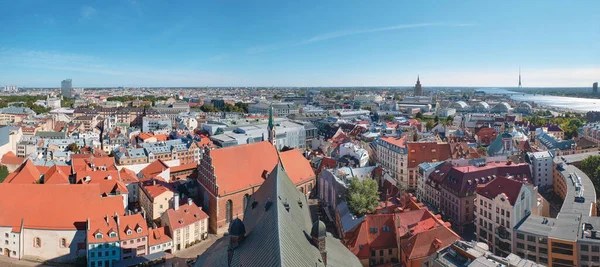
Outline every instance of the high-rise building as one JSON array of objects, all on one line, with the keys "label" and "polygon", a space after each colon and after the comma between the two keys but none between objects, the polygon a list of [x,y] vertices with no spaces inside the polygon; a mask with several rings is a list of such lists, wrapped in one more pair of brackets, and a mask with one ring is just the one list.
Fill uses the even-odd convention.
[{"label": "high-rise building", "polygon": [[64,98],[72,98],[72,80],[70,79],[66,79],[61,82],[61,93]]},{"label": "high-rise building", "polygon": [[593,93],[596,94],[598,93],[598,82],[594,82],[596,83],[593,83]]},{"label": "high-rise building", "polygon": [[422,86],[420,82],[419,75],[414,89],[414,96],[421,96],[423,95],[423,91]]}]

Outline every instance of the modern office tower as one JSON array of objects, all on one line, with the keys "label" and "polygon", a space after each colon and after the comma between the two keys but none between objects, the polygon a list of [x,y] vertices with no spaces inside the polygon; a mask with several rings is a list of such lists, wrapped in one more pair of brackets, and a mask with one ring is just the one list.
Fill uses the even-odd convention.
[{"label": "modern office tower", "polygon": [[70,79],[66,79],[61,82],[61,93],[64,98],[72,98],[72,80]]}]

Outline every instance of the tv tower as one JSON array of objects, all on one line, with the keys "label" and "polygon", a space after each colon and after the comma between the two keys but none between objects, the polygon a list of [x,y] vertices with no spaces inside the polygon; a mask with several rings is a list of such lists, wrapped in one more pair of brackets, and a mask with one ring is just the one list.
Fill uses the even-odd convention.
[{"label": "tv tower", "polygon": [[519,76],[518,87],[521,88],[522,87],[521,76],[521,70],[519,66]]}]

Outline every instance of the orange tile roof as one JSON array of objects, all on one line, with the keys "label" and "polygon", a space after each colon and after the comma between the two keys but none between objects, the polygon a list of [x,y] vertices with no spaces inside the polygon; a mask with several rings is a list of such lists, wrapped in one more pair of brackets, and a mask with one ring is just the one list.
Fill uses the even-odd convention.
[{"label": "orange tile roof", "polygon": [[165,227],[160,227],[158,228],[149,230],[149,234],[148,245],[152,246],[165,243],[172,241],[171,237],[168,236]]},{"label": "orange tile roof", "polygon": [[451,158],[450,145],[447,143],[427,142],[407,142],[408,152],[408,168],[416,168],[420,164],[426,162],[435,162],[444,161]]},{"label": "orange tile roof", "polygon": [[[268,142],[264,141],[250,144],[242,145],[219,149],[211,150],[210,154],[214,168],[215,175],[219,186],[219,195],[225,195],[248,187],[251,185],[260,185],[264,181],[263,176],[265,171],[270,172],[278,162],[278,158],[276,148]],[[296,184],[298,184],[315,177],[309,161],[304,158],[299,150],[294,149],[280,153],[284,167],[290,178]]]},{"label": "orange tile roof", "polygon": [[70,183],[69,178],[70,170],[70,166],[65,166],[53,165],[53,166],[49,168],[49,170],[45,172],[44,177],[44,184],[68,184]]},{"label": "orange tile roof", "polygon": [[1,161],[3,165],[19,165],[23,163],[25,159],[26,158],[21,158],[16,156],[11,150],[3,155]]},{"label": "orange tile roof", "polygon": [[436,228],[418,233],[417,233],[409,238],[401,241],[401,248],[404,252],[409,260],[413,260],[429,256],[431,255],[440,249],[450,245],[456,241],[461,239],[455,232],[444,226]]},{"label": "orange tile roof", "polygon": [[12,173],[7,176],[4,182],[5,183],[26,184],[30,184],[39,183],[41,174],[40,172],[29,158],[18,168]]},{"label": "orange tile roof", "polygon": [[45,185],[25,184],[8,184],[2,183],[0,187],[0,196],[3,196],[3,201],[0,201],[0,226],[20,226],[22,218],[26,228],[47,229],[62,229],[66,230],[77,229],[85,229],[85,222],[87,218],[96,218],[104,215],[124,212],[123,200],[119,198],[101,198],[99,185],[49,184]]},{"label": "orange tile roof", "polygon": [[148,178],[155,176],[159,174],[168,169],[170,167],[161,160],[159,159],[149,164],[141,170],[140,171],[143,177]]},{"label": "orange tile roof", "polygon": [[156,179],[152,178],[144,181],[141,181],[141,186],[142,186],[144,190],[146,190],[152,199],[151,200],[168,191],[175,192],[173,185],[168,183],[163,180]]},{"label": "orange tile roof", "polygon": [[383,140],[384,141],[397,146],[401,148],[406,148],[406,136],[402,136],[401,138],[398,138],[394,136],[388,136],[386,137],[380,137],[379,139]]},{"label": "orange tile roof", "polygon": [[[143,236],[148,236],[148,228],[146,222],[140,213],[132,215],[126,216],[121,216],[119,219],[119,235],[121,240],[126,240],[139,238]],[[127,235],[128,230],[131,230],[131,234]],[[140,233],[138,233],[138,229],[142,229]]]},{"label": "orange tile roof", "polygon": [[122,181],[126,184],[134,183],[139,182],[139,180],[135,172],[127,168],[123,168],[119,171],[119,175]]},{"label": "orange tile roof", "polygon": [[138,135],[137,137],[145,141],[146,140],[150,138],[155,137],[153,133],[149,133],[143,132],[139,134]]},{"label": "orange tile roof", "polygon": [[168,135],[166,134],[157,134],[159,135],[154,135],[154,136],[157,140],[158,141],[166,141],[168,137]]},{"label": "orange tile roof", "polygon": [[[396,236],[394,230],[394,214],[368,214],[363,222],[362,221],[358,227],[355,227],[350,235],[350,240],[347,240],[349,250],[360,259],[370,258],[371,250],[376,249],[382,249],[395,248],[397,247]],[[389,231],[384,231],[384,227],[389,227]],[[378,229],[375,232],[374,229]]]},{"label": "orange tile roof", "polygon": [[118,190],[122,194],[127,194],[128,192],[126,185],[121,181],[119,179],[119,171],[86,171],[78,172],[75,179],[77,184],[86,183],[83,181],[85,177],[89,176],[91,180],[87,184],[98,184],[100,188],[101,195],[106,195],[115,194]]},{"label": "orange tile roof", "polygon": [[185,204],[180,206],[177,210],[171,209],[167,209],[167,217],[170,223],[171,231],[174,231],[180,228],[185,227],[201,220],[208,218],[208,215],[199,207],[192,203],[191,205]]},{"label": "orange tile roof", "polygon": [[176,166],[170,167],[170,170],[171,174],[175,172],[178,172],[183,171],[196,169],[198,165],[195,161],[194,163],[185,164]]},{"label": "orange tile roof", "polygon": [[95,168],[104,167],[108,170],[117,170],[114,158],[106,156],[102,157],[96,157],[90,154],[78,154],[77,156],[73,155],[72,160],[73,172],[76,173],[82,171],[89,170],[87,171],[93,170],[91,166],[94,165]]},{"label": "orange tile roof", "polygon": [[[115,242],[119,241],[118,228],[117,224],[116,219],[113,215],[108,216],[104,214],[103,216],[94,218],[89,220],[89,229],[87,232],[87,239],[89,243],[100,243]],[[98,233],[103,236],[100,238],[95,238]],[[114,237],[109,236],[111,233],[115,233]]]}]

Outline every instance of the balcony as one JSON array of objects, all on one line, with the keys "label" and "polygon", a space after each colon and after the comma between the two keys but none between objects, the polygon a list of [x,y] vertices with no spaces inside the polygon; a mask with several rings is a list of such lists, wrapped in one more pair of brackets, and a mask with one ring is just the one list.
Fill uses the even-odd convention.
[{"label": "balcony", "polygon": [[495,233],[497,237],[503,240],[507,241],[511,241],[511,233],[505,230],[507,229],[503,226],[498,226],[495,232]]}]

